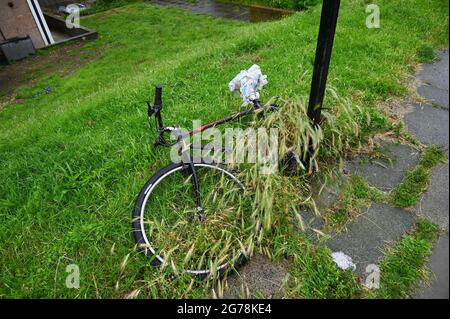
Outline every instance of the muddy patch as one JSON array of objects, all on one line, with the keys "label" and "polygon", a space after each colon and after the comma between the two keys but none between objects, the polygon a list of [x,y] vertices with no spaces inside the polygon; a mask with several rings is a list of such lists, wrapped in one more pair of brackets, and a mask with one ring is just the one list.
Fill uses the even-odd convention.
[{"label": "muddy patch", "polygon": [[12,64],[0,66],[0,110],[8,104],[15,103],[21,103],[21,99],[16,99],[15,93],[19,87],[30,87],[39,83],[39,81],[51,75],[66,76],[72,73],[84,65],[98,59],[101,55],[102,50],[100,48],[90,49],[84,48],[85,42],[77,42],[40,51],[36,55]]},{"label": "muddy patch", "polygon": [[257,255],[250,258],[248,262],[238,270],[238,272],[229,276],[227,280],[226,288],[223,297],[227,299],[252,298],[280,298],[284,295],[282,291],[284,281],[288,273],[289,263],[285,260],[276,264],[263,255]]}]

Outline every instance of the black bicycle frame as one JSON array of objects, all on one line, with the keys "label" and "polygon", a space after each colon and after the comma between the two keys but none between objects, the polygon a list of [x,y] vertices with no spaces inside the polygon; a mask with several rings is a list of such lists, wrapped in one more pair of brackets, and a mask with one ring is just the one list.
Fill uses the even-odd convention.
[{"label": "black bicycle frame", "polygon": [[[340,4],[340,0],[323,0],[323,2],[317,46],[308,108],[308,115],[314,126],[320,125],[321,112],[323,104],[328,73]],[[153,108],[148,101],[148,117],[155,115],[158,127],[159,137],[153,146],[169,146],[164,137],[164,133],[173,132],[175,128],[165,127],[161,116],[162,102],[162,87],[157,84],[155,92],[155,100]],[[188,135],[190,137],[196,134],[223,124],[234,121],[246,116],[259,113],[264,111],[258,99],[253,102],[253,108],[231,115],[194,129],[185,134],[179,136],[177,142]],[[204,218],[200,192],[200,187],[195,168],[190,152],[191,149],[197,148],[194,144],[187,147],[185,143],[181,155],[185,157],[183,162],[187,162],[187,167],[191,173],[193,186],[197,207],[197,212],[201,219]],[[314,171],[314,167],[310,165],[311,160],[314,150],[310,141],[308,148],[307,158],[302,159],[311,175]],[[203,145],[197,147],[203,149]]]},{"label": "black bicycle frame", "polygon": [[[200,220],[204,220],[206,217],[203,212],[203,208],[200,193],[200,186],[192,157],[190,155],[190,150],[198,148],[203,150],[203,145],[191,145],[188,148],[184,143],[181,151],[182,161],[192,177],[192,182],[196,204],[196,215]],[[162,99],[162,85],[155,85],[155,98],[153,108],[148,101],[148,117],[155,116],[157,123],[159,135],[154,145],[155,147],[160,146],[170,146],[174,144],[168,144],[163,134],[172,132],[176,129],[172,127],[165,127],[162,118],[161,111],[163,106]],[[177,142],[182,142],[183,138],[200,133],[208,129],[213,128],[226,123],[238,120],[239,119],[254,114],[259,114],[264,111],[259,100],[253,100],[253,107],[246,110],[215,121],[192,130],[184,134],[177,135]],[[276,109],[274,105],[272,109]],[[193,215],[192,219],[196,217]]]},{"label": "black bicycle frame", "polygon": [[208,129],[213,128],[226,123],[231,122],[252,114],[257,114],[263,112],[263,108],[262,108],[259,100],[255,100],[254,102],[253,100],[254,107],[250,109],[237,113],[221,119],[217,120],[213,122],[192,130],[188,132],[188,135],[191,136],[196,135],[194,134],[200,133]]}]

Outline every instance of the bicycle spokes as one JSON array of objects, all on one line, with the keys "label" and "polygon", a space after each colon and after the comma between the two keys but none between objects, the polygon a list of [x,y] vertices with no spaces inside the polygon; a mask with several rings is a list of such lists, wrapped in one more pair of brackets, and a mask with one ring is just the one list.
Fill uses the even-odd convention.
[{"label": "bicycle spokes", "polygon": [[237,256],[240,250],[239,241],[243,243],[248,235],[245,230],[251,225],[250,210],[251,206],[250,199],[246,198],[241,184],[218,170],[196,167],[197,181],[201,186],[198,190],[201,197],[203,219],[199,215],[196,201],[192,192],[192,181],[193,175],[185,176],[181,170],[172,174],[159,183],[146,204],[144,212],[147,237],[151,239],[151,245],[158,248],[165,260],[169,255],[170,261],[166,260],[168,267],[173,263],[177,270],[184,269],[200,270],[205,268],[218,270],[224,263],[230,261]]}]

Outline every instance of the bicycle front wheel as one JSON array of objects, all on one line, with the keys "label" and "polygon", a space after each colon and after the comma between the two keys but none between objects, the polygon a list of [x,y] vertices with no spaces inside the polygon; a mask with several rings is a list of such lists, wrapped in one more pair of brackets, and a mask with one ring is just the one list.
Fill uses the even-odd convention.
[{"label": "bicycle front wheel", "polygon": [[139,249],[152,259],[154,265],[169,267],[176,273],[183,271],[202,277],[220,275],[232,266],[237,266],[242,260],[245,254],[247,244],[252,244],[251,200],[246,196],[245,187],[235,174],[222,165],[201,163],[194,163],[200,187],[200,193],[203,209],[204,219],[196,218],[196,203],[189,169],[181,164],[172,164],[156,173],[144,186],[138,197],[133,214],[133,221],[134,237]]}]

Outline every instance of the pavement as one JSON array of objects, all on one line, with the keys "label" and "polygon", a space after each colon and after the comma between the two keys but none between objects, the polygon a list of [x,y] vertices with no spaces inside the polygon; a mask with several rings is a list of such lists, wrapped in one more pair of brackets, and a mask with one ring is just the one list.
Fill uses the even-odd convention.
[{"label": "pavement", "polygon": [[432,172],[432,177],[430,186],[422,199],[416,207],[416,211],[420,216],[428,218],[434,223],[438,225],[443,229],[448,232],[449,224],[449,165],[446,163],[435,168]]},{"label": "pavement", "polygon": [[407,171],[414,168],[417,164],[420,158],[420,152],[408,145],[392,143],[386,143],[380,146],[380,152],[384,154],[385,157],[378,159],[372,159],[366,156],[361,156],[349,162],[346,166],[346,170],[353,174],[357,173],[363,175],[371,186],[373,186],[383,191],[390,191],[398,184],[403,181]]},{"label": "pavement", "polygon": [[[449,217],[449,162],[436,166],[431,173],[431,182],[421,201],[414,208],[406,210],[386,204],[372,204],[361,211],[359,217],[348,225],[343,232],[327,234],[331,237],[325,244],[334,252],[342,252],[351,258],[356,267],[355,272],[364,280],[367,266],[373,264],[378,265],[381,261],[386,247],[396,242],[404,235],[414,229],[417,217],[425,217],[441,227],[444,234],[436,242],[428,263],[431,272],[429,283],[421,282],[411,294],[411,298],[432,299],[449,299],[449,254],[448,239]],[[449,138],[449,110],[448,106],[449,88],[449,50],[439,51],[437,61],[432,64],[425,64],[416,75],[416,79],[419,84],[418,92],[426,102],[422,104],[406,101],[404,107],[412,111],[404,116],[407,130],[418,140],[424,144],[436,144],[441,146],[448,156]],[[396,143],[384,142],[379,149],[385,156],[381,158],[371,158],[367,156],[359,156],[348,162],[344,170],[351,174],[359,174],[365,177],[369,184],[385,192],[389,192],[397,185],[402,182],[408,170],[415,168],[418,163],[421,154],[413,147]],[[314,240],[315,229],[321,229],[324,221],[310,212],[301,213],[310,228],[305,231]],[[327,207],[332,205],[332,201],[336,201],[339,196],[327,196],[331,201],[326,202]],[[335,189],[331,194],[339,192]]]},{"label": "pavement", "polygon": [[[413,296],[416,299],[449,299],[449,265],[448,261],[449,247],[449,237],[446,235],[440,237],[435,246],[431,255],[428,266],[431,272],[430,284],[429,285],[422,283]],[[447,257],[447,262],[445,262],[441,259]]]},{"label": "pavement", "polygon": [[[421,201],[411,209],[402,209],[385,203],[381,204],[373,203],[361,211],[357,219],[346,226],[345,230],[339,233],[329,233],[325,244],[334,252],[342,252],[351,258],[356,267],[355,272],[364,281],[373,268],[366,268],[370,265],[379,265],[382,260],[385,249],[399,240],[406,234],[414,230],[416,218],[425,217],[441,227],[443,233],[435,244],[428,263],[430,274],[428,282],[419,282],[411,293],[411,298],[426,299],[449,299],[449,240],[448,236],[449,220],[449,162],[436,166],[431,173],[431,182]],[[448,155],[449,135],[448,93],[449,83],[448,79],[449,63],[448,50],[440,51],[436,63],[423,65],[416,78],[420,84],[418,90],[426,102],[421,105],[408,101],[404,102],[407,109],[413,110],[404,117],[407,130],[417,139],[424,144],[436,144],[441,146]],[[389,142],[383,142],[379,149],[385,156],[376,159],[365,156],[360,156],[348,162],[343,170],[350,174],[359,174],[365,177],[370,185],[388,193],[402,182],[408,170],[414,169],[418,164],[421,153],[412,146]],[[230,278],[226,297],[237,296],[247,289],[251,297],[261,293],[264,297],[276,297],[287,271],[279,265],[273,265],[269,260],[258,256],[240,270],[238,275]],[[323,212],[339,199],[339,190],[345,181],[345,175],[332,182],[319,194],[314,194],[319,212]],[[324,219],[305,209],[301,214],[306,226],[305,233],[318,244],[324,225]]]},{"label": "pavement", "polygon": [[246,264],[239,269],[237,273],[231,276],[227,280],[227,289],[225,289],[224,296],[225,299],[251,298],[281,298],[283,295],[281,290],[283,285],[284,280],[288,274],[288,262],[284,261],[278,264],[272,263],[270,259],[262,255],[257,255],[250,258]]},{"label": "pavement", "polygon": [[385,248],[389,243],[397,241],[407,232],[415,227],[415,215],[402,209],[385,204],[373,204],[359,216],[356,222],[350,224],[345,232],[338,233],[332,235],[331,239],[327,241],[327,245],[333,252],[341,252],[351,257],[356,266],[356,273],[363,278],[367,276],[366,271],[368,265],[377,265],[382,259]]},{"label": "pavement", "polygon": [[[407,115],[405,121],[410,132],[425,144],[438,144],[444,147],[448,156],[449,139],[449,49],[439,52],[437,61],[432,64],[425,64],[417,75],[420,85],[417,91],[429,102],[421,107],[416,107],[415,111]],[[418,214],[428,218],[445,230],[447,234],[441,236],[435,245],[428,266],[432,273],[429,284],[424,284],[413,294],[413,298],[426,299],[449,299],[449,240],[448,236],[449,218],[449,167],[448,162],[433,169],[431,184],[420,203],[416,208]]]}]

